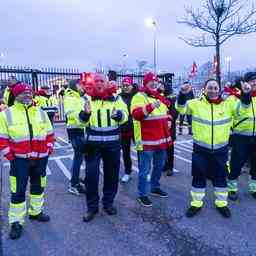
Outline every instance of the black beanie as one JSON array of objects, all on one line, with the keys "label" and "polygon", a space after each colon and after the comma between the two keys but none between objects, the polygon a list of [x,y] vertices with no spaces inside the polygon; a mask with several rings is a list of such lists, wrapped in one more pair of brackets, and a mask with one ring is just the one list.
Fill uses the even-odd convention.
[{"label": "black beanie", "polygon": [[75,91],[77,91],[77,84],[79,84],[80,80],[79,79],[75,79],[70,81],[69,82],[69,88]]},{"label": "black beanie", "polygon": [[247,72],[244,76],[245,83],[246,82],[248,82],[252,80],[256,79],[256,72]]}]

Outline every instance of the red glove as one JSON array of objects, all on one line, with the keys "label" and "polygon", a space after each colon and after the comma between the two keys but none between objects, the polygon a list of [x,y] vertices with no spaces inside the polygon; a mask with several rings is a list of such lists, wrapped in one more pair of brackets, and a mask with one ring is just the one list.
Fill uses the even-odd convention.
[{"label": "red glove", "polygon": [[5,158],[10,161],[15,159],[15,157],[13,153],[14,152],[9,152],[9,153],[5,155]]}]

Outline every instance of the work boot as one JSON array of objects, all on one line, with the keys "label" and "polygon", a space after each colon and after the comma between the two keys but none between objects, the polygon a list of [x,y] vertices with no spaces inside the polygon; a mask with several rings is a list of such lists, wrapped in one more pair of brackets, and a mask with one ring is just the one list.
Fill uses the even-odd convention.
[{"label": "work boot", "polygon": [[173,176],[174,172],[173,174],[173,169],[168,169],[166,172],[166,176]]},{"label": "work boot", "polygon": [[238,193],[235,191],[232,191],[228,192],[228,198],[233,201],[237,201],[238,199]]},{"label": "work boot", "polygon": [[109,207],[105,207],[103,208],[106,213],[111,216],[118,214],[117,213],[117,212],[116,208],[112,206],[107,206]]},{"label": "work boot", "polygon": [[48,222],[50,221],[50,217],[42,212],[40,213],[39,214],[34,216],[35,215],[29,215],[29,219],[38,221],[39,222]]},{"label": "work boot", "polygon": [[84,184],[79,183],[77,186],[77,191],[78,189],[79,194],[86,194],[86,189],[84,185]]},{"label": "work boot", "polygon": [[190,218],[196,215],[202,208],[203,207],[199,207],[191,206],[187,209],[186,213],[186,217]]},{"label": "work boot", "polygon": [[14,240],[19,239],[22,233],[22,226],[19,222],[15,222],[11,224],[11,229],[9,235],[10,239]]},{"label": "work boot", "polygon": [[216,207],[216,208],[222,216],[226,218],[230,218],[231,217],[231,213],[229,208],[226,206],[222,207]]},{"label": "work boot", "polygon": [[93,220],[96,216],[98,212],[98,210],[93,210],[95,211],[88,211],[84,217],[83,218],[84,223],[85,222],[89,222]]},{"label": "work boot", "polygon": [[251,194],[254,199],[256,199],[256,192],[252,192]]}]

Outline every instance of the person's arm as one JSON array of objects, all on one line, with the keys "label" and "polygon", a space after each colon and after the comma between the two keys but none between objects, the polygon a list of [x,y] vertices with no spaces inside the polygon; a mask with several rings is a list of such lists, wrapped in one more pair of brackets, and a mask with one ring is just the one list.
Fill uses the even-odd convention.
[{"label": "person's arm", "polygon": [[191,92],[191,88],[190,85],[185,84],[183,85],[182,85],[177,99],[176,106],[177,111],[182,115],[188,114],[186,115],[192,115],[192,111],[190,107],[190,102],[194,101],[193,100],[189,100],[188,102],[188,96]]},{"label": "person's arm", "polygon": [[146,103],[145,100],[144,96],[138,94],[134,96],[131,103],[131,113],[133,118],[138,121],[141,121],[147,117],[154,109],[159,107],[160,105],[161,104],[157,101],[156,101],[153,103]]},{"label": "person's arm", "polygon": [[0,115],[0,154],[1,158],[3,155],[6,159],[11,160],[15,159],[14,158],[14,155],[12,151],[11,152],[10,139],[8,133],[8,128],[6,120],[5,112],[1,112]]}]

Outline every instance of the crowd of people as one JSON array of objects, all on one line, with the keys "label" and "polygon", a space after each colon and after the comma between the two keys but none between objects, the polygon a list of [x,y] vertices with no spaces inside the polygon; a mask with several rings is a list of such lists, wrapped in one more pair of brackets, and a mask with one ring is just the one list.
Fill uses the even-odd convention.
[{"label": "crowd of people", "polygon": [[[102,199],[103,209],[108,215],[117,215],[117,210],[113,204],[118,190],[121,152],[124,164],[124,174],[121,178],[121,182],[127,183],[131,178],[132,169],[131,148],[134,143],[137,152],[138,162],[138,185],[137,200],[144,207],[153,206],[149,196],[168,198],[168,193],[161,188],[160,179],[164,172],[168,176],[173,175],[174,159],[174,148],[176,136],[176,121],[180,113],[179,135],[183,133],[182,124],[186,116],[188,123],[188,133],[193,136],[191,202],[186,212],[186,217],[194,217],[202,208],[205,195],[207,179],[211,180],[214,187],[216,209],[224,217],[228,218],[232,215],[228,205],[228,200],[238,200],[238,180],[245,162],[249,159],[251,163],[248,189],[252,197],[256,198],[256,72],[250,72],[232,84],[227,84],[223,90],[215,79],[208,79],[203,86],[203,94],[199,97],[194,97],[191,84],[185,81],[176,97],[153,73],[145,74],[142,85],[138,86],[130,76],[123,78],[119,91],[116,82],[110,81],[104,74],[94,73],[87,81],[73,80],[60,92],[63,98],[67,132],[74,154],[71,171],[72,175],[68,189],[70,193],[77,195],[86,194],[87,211],[83,218],[84,223],[91,221],[96,217],[99,210],[99,188],[100,162],[103,161],[103,195]],[[4,95],[4,106],[0,115],[0,153],[10,161],[10,178],[11,198],[8,215],[10,226],[10,239],[17,239],[21,236],[26,212],[26,186],[30,179],[30,204],[28,212],[31,220],[42,222],[50,221],[50,217],[43,212],[44,192],[47,183],[46,168],[49,155],[53,153],[54,137],[52,125],[54,114],[57,110],[57,101],[47,86],[34,93],[30,85],[11,79]],[[85,179],[81,181],[80,176],[81,163],[86,162]],[[231,158],[227,157],[231,145]]]}]

